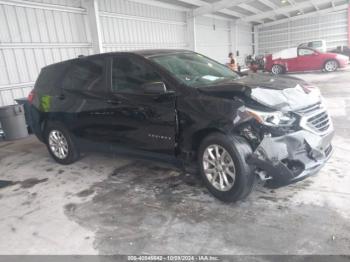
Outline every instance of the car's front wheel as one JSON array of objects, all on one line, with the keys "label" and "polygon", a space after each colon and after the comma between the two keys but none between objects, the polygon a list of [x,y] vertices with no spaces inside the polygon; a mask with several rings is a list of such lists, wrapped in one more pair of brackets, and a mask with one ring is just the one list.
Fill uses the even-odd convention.
[{"label": "car's front wheel", "polygon": [[46,144],[49,152],[56,162],[66,165],[70,164],[76,161],[79,157],[79,151],[77,146],[75,143],[74,138],[70,133],[64,126],[63,124],[56,122],[51,122],[47,124],[45,131]]},{"label": "car's front wheel", "polygon": [[226,202],[234,202],[248,196],[252,189],[254,182],[254,174],[251,167],[246,163],[246,159],[252,152],[251,148],[247,142],[242,138],[238,136],[229,136],[219,133],[215,133],[205,138],[201,144],[198,153],[198,159],[201,175],[204,180],[207,187],[212,194],[219,199]]},{"label": "car's front wheel", "polygon": [[327,72],[333,72],[337,70],[338,68],[338,62],[334,60],[330,60],[326,62],[324,66],[324,70]]}]

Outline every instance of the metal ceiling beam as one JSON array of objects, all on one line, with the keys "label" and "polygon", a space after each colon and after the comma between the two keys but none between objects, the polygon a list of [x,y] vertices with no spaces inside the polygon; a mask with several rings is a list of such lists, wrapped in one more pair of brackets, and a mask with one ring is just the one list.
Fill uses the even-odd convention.
[{"label": "metal ceiling beam", "polygon": [[233,16],[240,18],[244,18],[246,16],[242,14],[232,10],[228,9],[222,9],[220,12],[220,13],[228,15]]},{"label": "metal ceiling beam", "polygon": [[[298,4],[293,0],[287,0],[292,6],[296,6]],[[298,13],[303,14],[304,12],[304,10],[302,9],[298,9]],[[313,1],[310,1],[312,5],[313,5],[312,2]]]},{"label": "metal ceiling beam", "polygon": [[252,13],[257,14],[262,13],[263,11],[256,8],[250,5],[243,3],[237,6],[248,11]]},{"label": "metal ceiling beam", "polygon": [[[307,1],[307,2],[298,3],[292,6],[282,7],[271,11],[265,12],[262,14],[255,15],[249,16],[243,19],[244,21],[249,22],[255,21],[271,17],[273,15],[276,13],[281,14],[283,14],[299,10],[300,9],[307,8],[311,6],[312,5],[311,2]],[[329,3],[329,0],[318,0],[318,4],[322,4]]]},{"label": "metal ceiling beam", "polygon": [[[257,0],[261,3],[265,5],[273,10],[278,9],[279,7],[279,6],[269,0]],[[270,19],[275,20],[276,20],[275,13],[275,15],[271,16]],[[285,14],[288,18],[290,16],[286,14]]]},{"label": "metal ceiling beam", "polygon": [[174,4],[167,3],[156,0],[130,0],[128,1],[139,3],[148,5],[158,7],[164,8],[181,11],[187,11],[190,9],[185,7],[184,7]]},{"label": "metal ceiling beam", "polygon": [[193,11],[194,16],[198,16],[207,14],[208,13],[213,13],[218,12],[224,9],[230,8],[231,7],[236,6],[240,4],[245,3],[252,0],[221,0],[217,2],[215,2],[215,3],[199,7]]},{"label": "metal ceiling beam", "polygon": [[[254,14],[259,14],[263,13],[263,11],[252,6],[244,3],[241,4],[237,6],[239,7],[250,12]],[[277,19],[273,16],[273,17],[268,18],[274,20],[275,20]],[[264,21],[260,20],[255,22],[263,23]],[[242,14],[240,18],[245,17],[247,16]]]},{"label": "metal ceiling beam", "polygon": [[302,15],[292,17],[284,19],[276,20],[278,21],[269,22],[264,24],[258,25],[255,27],[259,28],[267,26],[270,26],[285,23],[291,21],[297,20],[303,18],[318,15],[325,14],[336,11],[340,11],[345,10],[348,8],[348,4],[344,4],[342,5],[336,6],[335,8],[331,7],[332,8],[328,8],[317,11],[312,12]]},{"label": "metal ceiling beam", "polygon": [[[179,0],[177,1],[182,2],[188,4],[194,5],[198,7],[210,6],[210,4],[209,3],[202,0]],[[235,11],[226,8],[221,10],[218,12],[229,16],[234,16],[239,18],[243,18],[244,16],[244,15]]]},{"label": "metal ceiling beam", "polygon": [[258,0],[258,1],[271,8],[271,9],[275,9],[279,8],[279,6],[269,0]]},{"label": "metal ceiling beam", "polygon": [[318,12],[319,8],[317,4],[314,0],[311,0],[311,2],[314,7]]},{"label": "metal ceiling beam", "polygon": [[202,0],[179,0],[177,1],[192,5],[197,6],[203,6],[208,5],[210,4]]},{"label": "metal ceiling beam", "polygon": [[[222,14],[229,16],[232,16],[232,19],[234,19],[233,17],[240,19],[242,19],[247,16],[243,14],[233,10],[226,8],[223,9],[217,12],[220,14],[216,15],[210,14],[206,14],[206,16],[211,16],[217,18],[219,18],[219,15]],[[188,4],[194,5],[200,7],[206,6],[210,6],[210,4],[209,3],[202,0],[178,0],[176,1],[182,2]],[[129,0],[132,1],[146,1],[144,0]],[[146,0],[149,1],[157,1],[155,0]],[[223,17],[221,17],[221,19],[226,19]],[[227,17],[226,20],[228,20]],[[264,0],[267,1],[269,0]],[[261,22],[263,21],[258,21]],[[246,2],[245,0],[244,2]]]}]

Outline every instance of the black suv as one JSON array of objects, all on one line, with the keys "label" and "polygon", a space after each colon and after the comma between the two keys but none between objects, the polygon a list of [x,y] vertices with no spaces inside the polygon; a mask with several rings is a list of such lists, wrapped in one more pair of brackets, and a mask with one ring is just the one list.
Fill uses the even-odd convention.
[{"label": "black suv", "polygon": [[42,69],[34,88],[29,97],[33,122],[32,128],[40,140],[45,143],[52,157],[61,164],[69,164],[79,159],[80,152],[87,144],[97,148],[133,153],[147,157],[154,157],[178,164],[192,171],[199,171],[211,193],[223,201],[235,201],[245,197],[251,192],[256,176],[272,187],[277,187],[297,181],[317,172],[325,163],[332,153],[331,140],[334,134],[332,123],[323,103],[318,89],[297,78],[255,74],[242,77],[221,64],[200,54],[184,50],[147,50],[142,51],[119,53],[108,53],[79,58],[51,65]]}]

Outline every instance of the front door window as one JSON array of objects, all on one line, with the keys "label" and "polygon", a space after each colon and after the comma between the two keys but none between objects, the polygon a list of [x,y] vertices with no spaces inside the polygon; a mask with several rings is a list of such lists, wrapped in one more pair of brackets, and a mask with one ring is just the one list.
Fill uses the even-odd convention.
[{"label": "front door window", "polygon": [[135,57],[127,56],[115,57],[113,61],[112,76],[112,91],[119,93],[142,94],[144,93],[143,85],[147,83],[154,82],[158,82],[162,81],[160,76],[148,65],[143,61]]}]

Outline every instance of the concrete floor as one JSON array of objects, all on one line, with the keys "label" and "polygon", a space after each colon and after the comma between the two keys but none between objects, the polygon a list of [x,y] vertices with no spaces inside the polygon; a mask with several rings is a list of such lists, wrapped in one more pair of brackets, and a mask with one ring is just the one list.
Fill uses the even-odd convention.
[{"label": "concrete floor", "polygon": [[342,71],[331,74],[316,73],[296,75],[318,85],[326,98],[337,132],[334,142],[335,153],[327,165],[318,175],[293,185],[273,191],[259,185],[247,200],[232,204],[223,204],[211,196],[196,177],[183,174],[160,164],[98,153],[89,153],[78,162],[69,166],[61,166],[51,159],[44,146],[34,136],[15,142],[0,142],[0,254],[197,254],[350,254],[350,71]]}]

